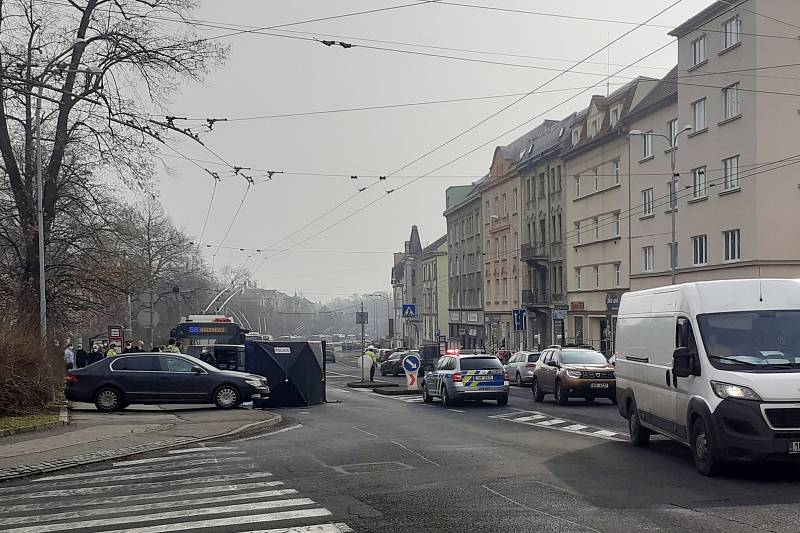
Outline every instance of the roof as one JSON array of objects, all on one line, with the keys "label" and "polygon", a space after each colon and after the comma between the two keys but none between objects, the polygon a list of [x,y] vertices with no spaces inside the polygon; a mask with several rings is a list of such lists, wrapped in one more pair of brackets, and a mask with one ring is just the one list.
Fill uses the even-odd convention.
[{"label": "roof", "polygon": [[630,120],[658,110],[677,100],[678,94],[677,75],[678,67],[677,65],[670,70],[636,106],[635,108],[631,110],[626,119]]},{"label": "roof", "polygon": [[446,217],[461,208],[480,198],[480,193],[483,186],[489,179],[491,175],[487,174],[478,180],[472,183],[472,190],[459,202],[445,209],[443,215]]},{"label": "roof", "polygon": [[559,121],[553,120],[545,120],[539,125],[510,143],[510,144],[498,147],[504,159],[517,162],[527,156],[530,146],[535,143],[535,139],[551,128],[559,123]]},{"label": "roof", "polygon": [[421,254],[424,255],[430,254],[436,252],[447,240],[447,236],[446,234],[441,237],[437,239],[432,243],[427,246],[422,250]]},{"label": "roof", "polygon": [[731,0],[719,0],[683,23],[670,32],[669,35],[679,38],[697,29],[704,24],[709,21],[728,11],[731,11],[748,0],[740,0],[734,4]]},{"label": "roof", "polygon": [[524,157],[516,165],[521,165],[537,159],[544,153],[559,146],[565,139],[571,138],[567,133],[577,114],[573,113],[560,121],[546,121],[545,123],[550,125],[531,140],[531,143]]}]

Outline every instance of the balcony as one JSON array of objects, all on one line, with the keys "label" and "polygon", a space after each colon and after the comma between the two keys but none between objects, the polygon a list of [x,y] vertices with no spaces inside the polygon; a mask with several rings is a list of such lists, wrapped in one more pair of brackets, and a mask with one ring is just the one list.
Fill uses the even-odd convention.
[{"label": "balcony", "polygon": [[549,262],[550,256],[550,245],[546,243],[536,242],[531,243],[525,243],[521,245],[521,260],[530,263],[536,263],[545,264]]},{"label": "balcony", "polygon": [[550,303],[549,291],[542,289],[537,289],[533,290],[522,290],[522,306],[533,308],[542,307],[549,307]]}]

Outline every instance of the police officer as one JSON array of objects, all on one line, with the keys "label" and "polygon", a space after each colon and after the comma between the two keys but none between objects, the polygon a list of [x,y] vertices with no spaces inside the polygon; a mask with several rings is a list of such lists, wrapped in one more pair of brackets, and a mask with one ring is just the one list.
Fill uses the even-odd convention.
[{"label": "police officer", "polygon": [[176,346],[176,341],[174,338],[170,338],[168,342],[168,346],[162,351],[164,351],[168,353],[181,353],[180,347]]},{"label": "police officer", "polygon": [[374,381],[374,377],[376,369],[377,363],[377,355],[375,351],[375,346],[370,345],[367,349],[364,354],[372,359],[372,365],[370,369],[370,382]]},{"label": "police officer", "polygon": [[115,357],[119,355],[116,348],[116,343],[111,342],[108,350],[106,354],[106,357],[110,358]]}]

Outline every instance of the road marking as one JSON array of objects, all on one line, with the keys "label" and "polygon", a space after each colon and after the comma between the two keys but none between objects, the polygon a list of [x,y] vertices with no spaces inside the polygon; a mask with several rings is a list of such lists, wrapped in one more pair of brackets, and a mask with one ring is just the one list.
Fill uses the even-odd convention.
[{"label": "road marking", "polygon": [[591,527],[568,519],[539,510],[517,501],[496,491],[485,485],[481,485],[484,489],[493,494],[500,497],[509,502],[538,514],[547,516],[554,519],[559,520],[596,533],[603,533]]},{"label": "road marking", "polygon": [[134,494],[96,498],[71,499],[64,501],[57,501],[45,503],[37,503],[0,506],[0,513],[7,513],[25,511],[39,511],[66,508],[74,508],[80,506],[109,505],[134,501],[159,499],[192,495],[193,496],[204,494],[214,494],[241,491],[248,491],[284,485],[282,481],[262,481],[253,483],[213,485],[206,487],[192,487],[192,488],[142,494]]},{"label": "road marking", "polygon": [[[116,507],[109,507],[79,510],[34,516],[27,516],[7,518],[0,518],[0,526],[29,523],[31,524],[61,520],[81,519],[86,517],[122,513],[135,513],[142,511],[161,509],[169,509],[175,507],[193,505],[202,505],[228,503],[232,500],[230,495],[213,497],[199,498],[193,498],[189,500],[177,500],[157,502],[150,502],[145,504]],[[237,495],[235,501],[242,501],[263,498],[274,498],[298,493],[293,489],[249,492]]]},{"label": "road marking", "polygon": [[145,465],[153,463],[173,462],[175,464],[185,464],[180,462],[186,460],[186,463],[196,460],[212,461],[223,458],[227,459],[234,455],[241,455],[247,453],[243,451],[222,451],[215,454],[221,456],[218,458],[191,459],[191,457],[173,455],[160,457],[132,460],[121,461],[112,463],[112,467],[118,467],[132,465]]},{"label": "road marking", "polygon": [[357,427],[352,427],[352,429],[368,435],[375,438],[381,438],[377,435],[364,430]]},{"label": "road marking", "polygon": [[[37,479],[36,482],[47,481],[54,479],[61,480],[55,484],[61,486],[89,484],[106,481],[117,481],[147,479],[177,476],[192,474],[203,473],[208,471],[207,467],[203,466],[178,470],[161,472],[149,472],[134,474],[115,475],[111,472],[107,471],[101,476],[88,472]],[[92,476],[89,480],[83,478]],[[6,492],[6,489],[0,489],[0,491]],[[73,477],[78,479],[72,480]]]},{"label": "road marking", "polygon": [[466,411],[455,409],[448,409],[448,411],[459,413],[463,413]]},{"label": "road marking", "polygon": [[138,490],[156,490],[162,488],[169,488],[174,486],[210,483],[217,485],[222,482],[272,477],[272,473],[262,472],[246,472],[241,474],[206,476],[177,480],[131,484],[106,485],[94,487],[77,487],[29,493],[25,491],[30,487],[13,487],[21,490],[23,494],[14,495],[15,497],[27,499],[32,498],[43,498],[98,494],[106,494],[114,489],[123,489],[131,491]]},{"label": "road marking", "polygon": [[515,422],[527,422],[535,420],[539,420],[547,417],[544,415],[530,415],[532,416],[527,416],[511,419],[509,419]]},{"label": "road marking", "polygon": [[409,398],[401,400],[405,402],[408,403],[420,403],[424,401],[422,397],[415,397],[413,398]]},{"label": "road marking", "polygon": [[[121,468],[105,469],[92,472],[84,472],[51,476],[30,480],[34,483],[49,481],[77,479],[87,477],[93,477],[97,479],[113,475],[114,478],[118,478],[117,474],[136,472],[141,472],[146,469],[151,468],[158,468],[162,469],[169,468],[178,469],[186,467],[197,467],[203,465],[211,465],[252,460],[245,457],[238,457],[203,459],[191,459],[179,456],[170,456],[163,459],[175,461],[167,465],[163,464],[146,464]],[[121,463],[113,463],[114,465],[121,464],[131,464],[126,462]],[[165,475],[164,473],[153,474],[154,476]]]},{"label": "road marking", "polygon": [[308,526],[284,528],[241,532],[243,533],[349,533],[354,531],[345,524],[322,524],[320,525]]},{"label": "road marking", "polygon": [[613,431],[605,430],[600,430],[592,433],[594,435],[609,437],[620,434],[619,433]]},{"label": "road marking", "polygon": [[[119,525],[134,522],[144,522],[154,520],[161,520],[238,512],[265,510],[286,507],[313,505],[314,501],[308,498],[293,498],[295,499],[277,500],[206,508],[190,509],[123,517],[116,517],[57,524],[53,524],[7,529],[5,533],[46,533],[64,530],[101,527],[105,528],[112,525]],[[168,531],[164,529],[157,529],[154,531]],[[161,528],[164,526],[155,526]]]},{"label": "road marking", "polygon": [[167,454],[179,454],[201,452],[210,452],[220,450],[235,450],[235,447],[225,446],[218,446],[216,447],[201,447],[184,449],[172,450],[168,450]]},{"label": "road marking", "polygon": [[[327,516],[332,516],[331,512],[323,508],[308,509],[232,517],[161,525],[138,527],[108,531],[104,533],[163,533],[192,530],[200,531],[216,527],[223,527],[235,525],[244,525],[265,522],[304,519]],[[283,531],[291,533],[293,528],[285,528],[272,531]]]},{"label": "road marking", "polygon": [[[557,418],[537,411],[526,411],[523,413],[502,413],[488,417],[503,420],[533,427],[545,428],[575,434],[619,442],[626,440],[621,437],[621,433],[597,427],[593,427],[588,425],[569,420]],[[527,416],[512,418],[515,415],[527,413]]]},{"label": "road marking", "polygon": [[232,441],[230,442],[241,442],[259,439],[286,432],[303,427],[303,424],[297,424],[264,434],[258,435]]},{"label": "road marking", "polygon": [[561,419],[550,419],[552,420],[547,420],[539,422],[536,422],[536,425],[543,426],[551,426],[566,423],[566,421]]},{"label": "road marking", "polygon": [[407,447],[402,444],[395,441],[391,441],[391,443],[396,445],[413,454],[416,455],[425,461],[435,466],[440,467],[441,465],[429,459],[423,455]]},{"label": "road marking", "polygon": [[582,430],[588,428],[589,426],[578,424],[573,424],[573,425],[562,427],[561,429],[567,430],[576,431]]}]

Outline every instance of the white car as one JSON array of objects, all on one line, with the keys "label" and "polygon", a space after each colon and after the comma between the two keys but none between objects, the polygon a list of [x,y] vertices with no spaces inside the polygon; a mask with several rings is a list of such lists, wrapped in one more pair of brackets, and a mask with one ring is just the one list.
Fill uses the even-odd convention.
[{"label": "white car", "polygon": [[531,384],[533,380],[533,371],[540,356],[540,352],[530,351],[518,351],[512,355],[504,366],[506,371],[509,375],[510,381],[520,387]]}]

